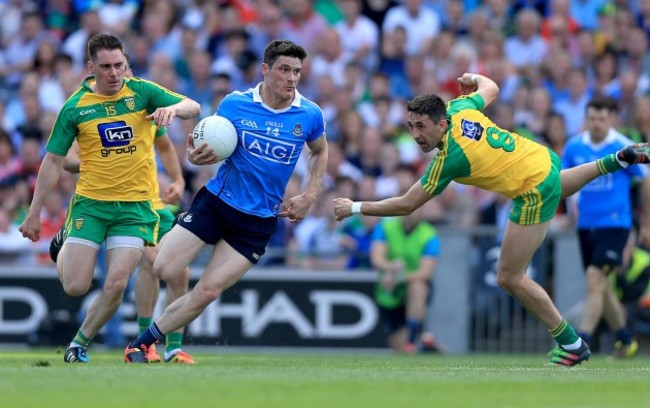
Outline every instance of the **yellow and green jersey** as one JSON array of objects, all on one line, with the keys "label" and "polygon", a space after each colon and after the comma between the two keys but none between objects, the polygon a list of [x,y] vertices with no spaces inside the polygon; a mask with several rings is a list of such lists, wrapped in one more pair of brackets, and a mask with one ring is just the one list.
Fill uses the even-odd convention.
[{"label": "yellow and green jersey", "polygon": [[125,78],[123,87],[117,94],[109,96],[99,95],[93,92],[92,86],[95,81],[94,76],[89,76],[84,81],[80,88],[67,100],[57,118],[46,147],[48,152],[58,155],[65,156],[76,137],[80,152],[80,178],[77,184],[77,194],[91,199],[107,201],[128,201],[132,202],[150,200],[158,194],[153,147],[154,132],[151,121],[145,120],[145,116],[151,114],[158,108],[172,105],[181,101],[184,97],[152,82],[137,78]]},{"label": "yellow and green jersey", "polygon": [[423,188],[432,195],[437,195],[453,180],[459,183],[471,185],[487,190],[501,193],[510,198],[515,198],[541,183],[551,172],[551,157],[547,148],[515,133],[501,129],[481,112],[485,105],[483,98],[476,92],[450,101],[447,105],[447,119],[449,127],[439,146],[440,151],[433,159],[421,180]]}]

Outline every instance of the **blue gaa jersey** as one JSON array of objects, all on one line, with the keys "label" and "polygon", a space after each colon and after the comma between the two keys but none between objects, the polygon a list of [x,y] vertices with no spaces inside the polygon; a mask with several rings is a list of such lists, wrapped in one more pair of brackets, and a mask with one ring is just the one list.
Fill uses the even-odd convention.
[{"label": "blue gaa jersey", "polygon": [[[647,170],[644,165],[633,165],[623,170],[598,177],[583,187],[578,194],[578,229],[605,228],[630,228],[632,224],[632,214],[630,191],[633,180],[645,177]],[[571,168],[615,153],[625,146],[634,143],[615,129],[611,129],[603,142],[597,145],[593,144],[587,131],[570,138],[565,147],[562,159],[563,168]]]},{"label": "blue gaa jersey", "polygon": [[224,98],[215,114],[228,118],[234,124],[239,138],[237,147],[231,156],[225,160],[214,177],[206,185],[207,189],[229,205],[242,212],[262,217],[276,216],[280,209],[287,184],[305,143],[313,141],[325,134],[325,123],[321,109],[314,103],[304,98],[296,91],[294,100],[290,106],[281,110],[274,109],[263,103],[258,86],[243,92],[235,91]]}]

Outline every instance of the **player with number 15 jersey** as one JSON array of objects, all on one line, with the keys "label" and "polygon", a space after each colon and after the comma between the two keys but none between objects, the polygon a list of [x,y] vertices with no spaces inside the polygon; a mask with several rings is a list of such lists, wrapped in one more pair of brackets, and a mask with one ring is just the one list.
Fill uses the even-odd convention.
[{"label": "player with number 15 jersey", "polygon": [[47,151],[58,155],[65,156],[76,137],[80,153],[80,178],[77,184],[77,194],[94,200],[135,202],[149,200],[157,193],[150,163],[154,136],[151,130],[151,122],[143,118],[160,107],[169,106],[181,101],[183,96],[170,91],[152,82],[136,78],[124,78],[124,85],[120,91],[114,95],[100,95],[92,91],[93,77],[87,77],[81,86],[66,102],[56,121],[46,147]]}]

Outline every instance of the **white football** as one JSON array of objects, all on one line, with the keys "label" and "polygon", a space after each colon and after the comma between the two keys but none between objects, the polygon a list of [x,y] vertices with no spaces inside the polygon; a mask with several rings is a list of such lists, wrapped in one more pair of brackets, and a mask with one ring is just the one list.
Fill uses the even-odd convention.
[{"label": "white football", "polygon": [[238,136],[236,130],[233,124],[225,117],[214,115],[202,119],[195,127],[193,131],[193,138],[194,146],[197,147],[206,142],[208,147],[217,155],[220,161],[229,157],[234,151],[237,145]]}]

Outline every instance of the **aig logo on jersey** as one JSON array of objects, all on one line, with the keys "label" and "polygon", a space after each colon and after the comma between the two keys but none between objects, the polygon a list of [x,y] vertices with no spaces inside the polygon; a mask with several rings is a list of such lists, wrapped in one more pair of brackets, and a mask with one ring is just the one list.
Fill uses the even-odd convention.
[{"label": "aig logo on jersey", "polygon": [[132,154],[137,150],[136,146],[130,146],[130,142],[134,137],[134,133],[132,127],[127,125],[125,121],[119,121],[117,122],[98,124],[98,132],[100,136],[103,148],[101,150],[102,157],[108,157],[112,154]]},{"label": "aig logo on jersey", "polygon": [[244,130],[242,133],[244,149],[253,155],[270,161],[286,164],[290,164],[291,158],[298,147],[295,144],[260,135]]}]

